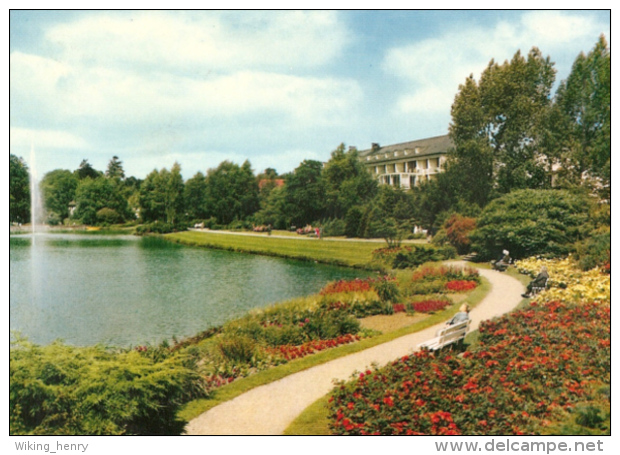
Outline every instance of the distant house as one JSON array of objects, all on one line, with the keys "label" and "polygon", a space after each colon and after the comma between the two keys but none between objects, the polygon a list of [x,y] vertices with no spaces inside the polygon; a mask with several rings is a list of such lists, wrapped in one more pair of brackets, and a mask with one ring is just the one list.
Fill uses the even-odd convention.
[{"label": "distant house", "polygon": [[408,189],[418,185],[421,181],[429,180],[436,174],[442,171],[442,166],[446,159],[448,150],[452,147],[452,143],[448,135],[444,135],[420,140],[385,146],[373,143],[371,148],[359,152],[360,158],[368,168],[372,175],[376,177],[380,183]]}]

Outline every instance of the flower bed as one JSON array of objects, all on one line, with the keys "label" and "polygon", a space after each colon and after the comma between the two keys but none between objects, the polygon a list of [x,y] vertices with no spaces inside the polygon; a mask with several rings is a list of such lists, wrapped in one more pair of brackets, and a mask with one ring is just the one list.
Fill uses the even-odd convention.
[{"label": "flower bed", "polygon": [[442,300],[434,299],[432,300],[424,300],[416,302],[412,302],[407,304],[393,304],[393,310],[395,313],[408,311],[412,311],[422,313],[430,313],[443,310],[444,309],[453,303],[447,300]]},{"label": "flower bed", "polygon": [[333,339],[325,340],[313,340],[298,346],[290,345],[283,345],[276,348],[272,348],[268,349],[268,352],[273,355],[282,357],[287,360],[291,360],[304,357],[308,355],[345,344],[348,344],[360,340],[360,336],[356,335],[346,334]]},{"label": "flower bed", "polygon": [[329,283],[320,291],[320,295],[326,295],[338,293],[357,292],[365,292],[371,290],[372,288],[373,279],[369,278],[364,280],[360,279],[350,280],[341,280]]},{"label": "flower bed", "polygon": [[600,399],[599,388],[610,384],[610,308],[607,302],[583,302],[578,305],[552,302],[544,304],[533,303],[529,308],[480,325],[480,345],[460,358],[445,352],[433,355],[426,350],[407,356],[381,369],[367,370],[352,381],[339,383],[330,397],[331,426],[333,433],[339,435],[394,434],[427,434],[436,435],[459,434],[476,435],[539,434],[552,421],[566,418],[565,412],[575,409],[578,403]]},{"label": "flower bed", "polygon": [[539,272],[542,266],[546,266],[549,274],[548,289],[537,295],[537,301],[547,301],[560,300],[566,302],[595,301],[610,301],[611,296],[610,285],[611,277],[607,273],[594,269],[587,271],[582,271],[570,257],[563,260],[538,259],[534,258],[515,262],[515,266],[519,272],[529,275],[533,277]]},{"label": "flower bed", "polygon": [[479,280],[479,273],[477,269],[467,266],[462,267],[442,265],[443,266],[424,266],[415,271],[412,275],[412,281],[433,281],[439,278],[449,280],[465,279],[470,280]]},{"label": "flower bed", "polygon": [[412,305],[412,309],[416,312],[425,313],[429,313],[433,312],[440,311],[451,305],[451,302],[446,300],[423,300],[425,301],[413,302]]},{"label": "flower bed", "polygon": [[464,292],[472,290],[479,284],[475,281],[461,280],[454,280],[446,283],[445,287],[447,291],[456,292]]}]

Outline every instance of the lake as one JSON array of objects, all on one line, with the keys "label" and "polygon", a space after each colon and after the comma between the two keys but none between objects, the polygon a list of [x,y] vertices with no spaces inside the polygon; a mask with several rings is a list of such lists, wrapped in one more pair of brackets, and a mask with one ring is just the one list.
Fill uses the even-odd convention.
[{"label": "lake", "polygon": [[44,345],[58,338],[71,345],[100,345],[131,346],[190,336],[244,314],[250,309],[317,292],[329,281],[369,276],[369,272],[313,263],[183,246],[152,237],[63,234],[38,234],[34,238],[30,235],[10,235],[10,330],[19,332],[33,342]]}]

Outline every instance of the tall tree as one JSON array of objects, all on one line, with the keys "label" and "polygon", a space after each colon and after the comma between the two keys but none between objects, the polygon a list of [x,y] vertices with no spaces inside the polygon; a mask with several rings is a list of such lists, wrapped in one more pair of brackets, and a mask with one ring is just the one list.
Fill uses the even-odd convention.
[{"label": "tall tree", "polygon": [[166,204],[166,219],[168,223],[173,224],[177,223],[184,215],[184,202],[183,198],[184,188],[184,184],[181,172],[181,167],[179,163],[175,162],[167,178],[166,187]]},{"label": "tall tree", "polygon": [[[93,225],[103,221],[121,221],[129,216],[127,201],[115,185],[108,179],[104,177],[93,178],[86,178],[80,181],[76,190],[76,208],[73,217],[82,221],[84,224]],[[106,209],[107,213],[103,219],[99,213],[101,209]],[[112,217],[112,212],[115,212]]]},{"label": "tall tree", "polygon": [[23,159],[10,153],[9,180],[9,222],[25,223],[30,220],[30,180],[29,171],[27,166]]},{"label": "tall tree", "polygon": [[94,169],[87,159],[83,159],[80,164],[79,168],[75,171],[77,175],[80,180],[87,178],[91,178],[94,179],[100,176],[101,172]]},{"label": "tall tree", "polygon": [[450,136],[455,146],[450,157],[464,195],[471,201],[483,205],[492,197],[494,191],[500,194],[521,188],[543,188],[550,185],[550,164],[541,151],[544,134],[540,127],[549,110],[551,89],[555,79],[554,64],[536,48],[532,48],[525,59],[518,51],[511,60],[499,65],[492,60],[482,74],[478,84],[471,76],[460,86],[452,108],[452,121],[450,125]]},{"label": "tall tree", "polygon": [[125,177],[125,173],[123,168],[122,163],[117,156],[113,156],[113,157],[109,162],[105,173],[106,177],[116,180],[122,181]]},{"label": "tall tree", "polygon": [[286,204],[290,217],[291,223],[297,226],[302,226],[325,218],[326,200],[326,194],[324,182],[322,178],[322,171],[323,165],[320,161],[310,160],[304,160],[287,179],[286,184]]},{"label": "tall tree", "polygon": [[222,162],[217,168],[208,170],[206,180],[207,205],[209,214],[215,217],[220,224],[229,224],[235,220],[245,220],[259,209],[259,199],[258,182],[252,170],[250,162],[246,160],[241,166],[228,161]]},{"label": "tall tree", "polygon": [[588,181],[588,176],[600,179],[600,189],[607,200],[610,196],[611,163],[611,71],[610,50],[604,36],[601,36],[591,52],[586,55],[582,53],[575,60],[569,77],[559,85],[555,99],[553,123],[553,145],[558,152],[557,157],[561,165],[561,177],[570,185],[579,185]]},{"label": "tall tree", "polygon": [[165,206],[165,181],[161,171],[155,169],[150,172],[140,186],[138,201],[140,217],[143,222],[165,221],[166,217]]},{"label": "tall tree", "polygon": [[205,175],[201,172],[197,172],[194,176],[185,182],[184,193],[184,197],[188,218],[191,220],[199,220],[207,218],[208,214],[206,202],[207,185]]},{"label": "tall tree", "polygon": [[354,148],[345,151],[345,144],[340,144],[332,153],[322,172],[322,177],[324,182],[327,203],[325,216],[331,218],[344,218],[352,207],[362,205],[371,200],[377,193],[378,184],[359,157],[358,151]]},{"label": "tall tree", "polygon": [[49,216],[62,220],[69,217],[69,204],[75,200],[76,190],[78,186],[79,180],[77,176],[69,170],[57,169],[46,173],[41,181],[40,185],[44,206]]}]

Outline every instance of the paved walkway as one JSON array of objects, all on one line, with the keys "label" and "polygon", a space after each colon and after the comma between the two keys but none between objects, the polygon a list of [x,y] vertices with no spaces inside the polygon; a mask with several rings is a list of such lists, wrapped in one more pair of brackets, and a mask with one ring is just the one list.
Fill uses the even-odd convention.
[{"label": "paved walkway", "polygon": [[[251,390],[206,412],[189,422],[185,431],[190,435],[280,435],[305,408],[329,392],[333,387],[333,379],[348,379],[355,372],[364,370],[373,363],[380,366],[412,352],[417,345],[435,336],[436,330],[444,324],[439,324],[419,332],[405,336],[360,352],[325,363]],[[479,305],[470,312],[471,330],[477,329],[480,322],[511,311],[520,301],[524,288],[520,282],[513,278],[496,271],[481,269],[480,273],[491,282],[492,289]]]}]

